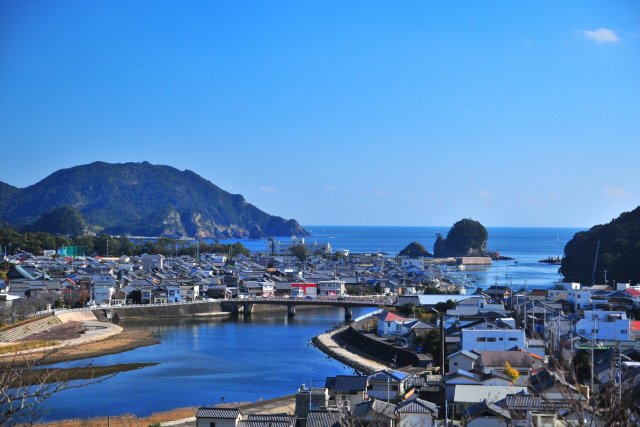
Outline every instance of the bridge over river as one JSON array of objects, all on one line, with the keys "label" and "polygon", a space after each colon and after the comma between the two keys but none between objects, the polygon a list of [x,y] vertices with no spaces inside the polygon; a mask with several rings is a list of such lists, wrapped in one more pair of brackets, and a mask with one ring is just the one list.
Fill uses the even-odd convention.
[{"label": "bridge over river", "polygon": [[221,306],[223,311],[229,311],[233,313],[238,313],[242,312],[248,314],[252,312],[255,305],[275,305],[286,306],[289,318],[295,316],[297,306],[331,306],[344,308],[345,312],[345,320],[350,320],[352,317],[352,308],[357,307],[373,307],[378,308],[392,306],[395,304],[391,300],[382,298],[367,298],[355,297],[333,298],[283,298],[273,297],[271,298],[239,298],[220,300]]}]

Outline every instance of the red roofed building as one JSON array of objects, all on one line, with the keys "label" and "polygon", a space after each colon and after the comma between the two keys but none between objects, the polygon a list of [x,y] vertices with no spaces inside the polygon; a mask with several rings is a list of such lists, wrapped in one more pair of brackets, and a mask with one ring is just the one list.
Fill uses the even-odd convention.
[{"label": "red roofed building", "polygon": [[396,335],[400,328],[403,323],[407,321],[407,319],[397,314],[387,310],[385,310],[378,314],[377,329],[377,335],[383,337],[391,335]]},{"label": "red roofed building", "polygon": [[629,288],[625,289],[625,291],[626,295],[627,293],[629,299],[632,301],[635,306],[640,306],[640,289],[636,288]]}]

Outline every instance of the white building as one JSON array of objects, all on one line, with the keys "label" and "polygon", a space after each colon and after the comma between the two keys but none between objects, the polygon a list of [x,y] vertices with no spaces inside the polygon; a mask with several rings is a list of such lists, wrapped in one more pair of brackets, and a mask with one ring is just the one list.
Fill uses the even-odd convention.
[{"label": "white building", "polygon": [[473,330],[462,328],[462,334],[461,349],[468,351],[474,350],[487,351],[504,351],[517,346],[522,349],[526,349],[526,342],[524,330],[518,329],[487,329]]},{"label": "white building", "polygon": [[111,298],[115,290],[116,282],[114,277],[109,273],[100,273],[92,275],[92,285],[91,289],[92,297],[96,304],[110,304]]},{"label": "white building", "polygon": [[584,312],[584,318],[578,321],[575,326],[576,333],[589,339],[609,341],[629,341],[631,324],[624,311],[608,311],[588,310]]},{"label": "white building", "polygon": [[330,280],[326,281],[318,281],[318,297],[333,297],[344,296],[346,291],[345,282],[344,280]]},{"label": "white building", "polygon": [[547,297],[552,300],[555,301],[562,299],[568,299],[568,295],[570,291],[575,291],[580,290],[580,283],[572,282],[555,282],[553,289],[548,290]]},{"label": "white building", "polygon": [[587,289],[582,289],[581,290],[579,286],[577,289],[574,288],[567,290],[567,301],[573,304],[575,310],[582,310],[590,308],[592,303],[591,298],[591,291]]},{"label": "white building", "polygon": [[165,257],[160,254],[153,254],[151,255],[147,254],[143,254],[141,257],[142,262],[143,270],[148,272],[155,269],[162,270],[164,266],[164,261]]}]

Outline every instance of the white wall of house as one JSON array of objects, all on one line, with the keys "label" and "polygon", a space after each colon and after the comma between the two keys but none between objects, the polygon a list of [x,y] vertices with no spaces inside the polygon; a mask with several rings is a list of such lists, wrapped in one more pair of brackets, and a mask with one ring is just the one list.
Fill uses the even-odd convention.
[{"label": "white wall of house", "polygon": [[471,371],[474,367],[476,361],[465,355],[459,352],[449,356],[449,372],[455,372],[460,369],[467,371]]},{"label": "white wall of house", "polygon": [[584,318],[578,321],[575,326],[575,329],[578,334],[590,339],[614,341],[630,341],[630,321],[627,317],[625,312],[619,311],[606,311],[588,310],[584,312]]},{"label": "white wall of house", "polygon": [[567,296],[567,301],[573,304],[575,308],[579,310],[588,309],[591,305],[591,292],[588,290],[572,290],[574,289],[568,291]]},{"label": "white wall of house", "polygon": [[505,419],[495,416],[482,416],[473,419],[469,421],[466,425],[468,427],[508,427],[509,425]]},{"label": "white wall of house", "polygon": [[432,414],[422,413],[401,413],[399,419],[397,426],[400,427],[412,427],[419,426],[430,427],[434,426]]},{"label": "white wall of house", "polygon": [[526,349],[525,335],[524,331],[519,329],[479,330],[462,329],[462,340],[461,342],[462,350],[470,351],[474,349],[484,351],[502,351],[507,350],[517,345],[522,349]]},{"label": "white wall of house", "polygon": [[216,427],[236,427],[239,419],[238,420],[234,419],[229,419],[207,418],[198,418],[196,425],[198,427],[211,427],[213,424]]}]

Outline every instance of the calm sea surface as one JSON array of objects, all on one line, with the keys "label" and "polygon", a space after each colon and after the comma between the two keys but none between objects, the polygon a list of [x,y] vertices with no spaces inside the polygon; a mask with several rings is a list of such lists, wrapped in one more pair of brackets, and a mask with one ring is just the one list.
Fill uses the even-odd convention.
[{"label": "calm sea surface", "polygon": [[[575,233],[583,230],[576,228],[522,228],[488,227],[489,239],[487,245],[488,250],[498,250],[501,254],[515,258],[515,261],[494,262],[491,267],[468,268],[466,272],[476,280],[474,284],[482,288],[492,285],[497,281],[501,284],[510,283],[518,287],[526,285],[540,287],[550,286],[553,282],[561,279],[558,273],[558,267],[537,262],[550,256],[562,256],[565,243],[572,238]],[[352,252],[374,252],[379,251],[394,255],[413,241],[418,241],[432,253],[437,233],[447,234],[448,227],[409,227],[333,226],[304,226],[312,235],[305,238],[305,242],[312,247],[315,243],[319,249],[326,243],[330,243],[333,249],[348,249]],[[253,251],[266,250],[266,240],[232,240],[227,242],[240,242]],[[279,240],[287,241],[291,239],[286,237]]]},{"label": "calm sea surface", "polygon": [[[122,363],[155,362],[159,365],[120,374],[103,382],[82,388],[67,390],[57,394],[47,401],[47,420],[131,413],[142,415],[178,407],[264,399],[295,392],[301,384],[323,384],[326,376],[353,372],[349,368],[329,358],[308,344],[312,337],[329,329],[343,320],[343,310],[335,308],[298,310],[295,319],[287,319],[286,312],[256,314],[249,318],[208,320],[184,320],[154,321],[152,325],[134,323],[134,327],[152,330],[161,344],[90,360],[95,365],[109,365]],[[475,278],[477,286],[484,287],[496,282],[532,286],[549,286],[558,279],[557,267],[538,263],[539,259],[562,254],[562,248],[578,229],[556,228],[489,228],[488,250],[498,250],[504,255],[514,257],[517,261],[495,262],[492,266],[465,273]],[[307,243],[331,243],[334,249],[348,249],[354,252],[382,251],[394,255],[414,239],[432,251],[437,231],[446,234],[447,227],[383,227],[307,226],[312,235],[306,238]],[[240,241],[252,250],[265,250],[265,240]],[[86,360],[60,364],[64,367],[83,366]],[[356,317],[365,310],[354,310]]]}]

